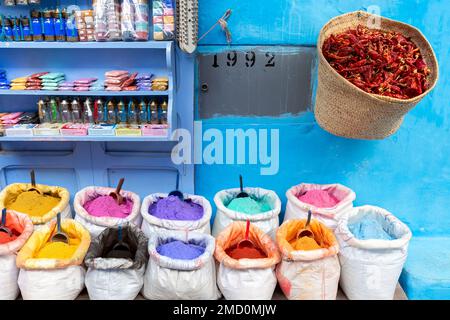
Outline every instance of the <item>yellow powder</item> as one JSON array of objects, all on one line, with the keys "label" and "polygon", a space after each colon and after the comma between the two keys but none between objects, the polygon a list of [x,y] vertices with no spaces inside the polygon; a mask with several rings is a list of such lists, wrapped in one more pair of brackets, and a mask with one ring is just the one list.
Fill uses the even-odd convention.
[{"label": "yellow powder", "polygon": [[41,259],[39,258],[56,259],[67,259],[71,258],[78,247],[80,241],[74,241],[70,239],[68,244],[61,242],[49,242],[44,245],[41,250],[37,253],[36,258]]},{"label": "yellow powder", "polygon": [[319,249],[321,248],[315,240],[315,239],[308,237],[304,236],[306,237],[302,237],[299,239],[294,239],[290,241],[290,243],[294,250],[314,250]]},{"label": "yellow powder", "polygon": [[60,198],[55,197],[48,195],[40,194],[35,191],[27,191],[20,194],[13,202],[8,204],[6,208],[20,212],[25,213],[31,216],[42,216],[47,213],[52,209],[60,202]]}]

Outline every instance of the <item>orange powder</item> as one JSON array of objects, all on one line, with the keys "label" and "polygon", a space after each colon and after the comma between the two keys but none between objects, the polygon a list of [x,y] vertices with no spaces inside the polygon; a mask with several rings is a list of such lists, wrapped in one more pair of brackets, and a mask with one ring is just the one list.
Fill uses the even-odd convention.
[{"label": "orange powder", "polygon": [[295,251],[296,250],[314,250],[319,249],[321,248],[314,238],[307,237],[306,236],[298,239],[294,239],[289,242]]},{"label": "orange powder", "polygon": [[236,245],[225,250],[228,256],[229,256],[234,259],[258,259],[267,258],[267,256],[260,248],[254,247],[246,247],[240,248]]}]

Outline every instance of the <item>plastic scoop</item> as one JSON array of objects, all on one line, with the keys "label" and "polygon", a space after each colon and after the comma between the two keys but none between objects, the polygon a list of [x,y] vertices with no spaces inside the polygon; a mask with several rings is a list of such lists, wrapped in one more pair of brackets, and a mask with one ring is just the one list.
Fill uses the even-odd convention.
[{"label": "plastic scoop", "polygon": [[248,193],[244,192],[243,189],[243,180],[242,175],[239,176],[240,182],[240,192],[237,196],[237,198],[242,198],[249,197]]},{"label": "plastic scoop", "polygon": [[2,232],[7,233],[10,238],[14,235],[13,234],[12,231],[8,228],[6,226],[6,221],[7,209],[3,207],[1,219],[0,232]]},{"label": "plastic scoop", "polygon": [[31,192],[29,191],[34,191],[40,194],[41,194],[41,191],[37,189],[36,184],[35,174],[34,170],[31,170],[30,173],[31,183],[32,187],[27,190],[27,191]]},{"label": "plastic scoop", "polygon": [[132,258],[132,254],[129,245],[125,242],[123,240],[122,230],[122,226],[118,226],[118,241],[108,253],[107,258],[131,259]]},{"label": "plastic scoop", "polygon": [[124,178],[121,178],[114,192],[111,192],[109,195],[113,198],[114,198],[117,204],[120,205],[123,203],[123,198],[120,194],[121,189],[124,182]]},{"label": "plastic scoop", "polygon": [[306,224],[304,228],[299,230],[297,234],[297,239],[299,239],[303,237],[307,237],[314,238],[314,234],[310,229],[311,214],[312,216],[311,210],[308,210],[308,215]]},{"label": "plastic scoop", "polygon": [[170,192],[169,195],[170,196],[175,196],[179,198],[180,200],[184,200],[183,192],[179,191],[179,172],[177,172],[176,189],[176,190]]},{"label": "plastic scoop", "polygon": [[68,236],[64,233],[62,232],[61,227],[61,215],[59,212],[57,215],[57,232],[52,236],[51,241],[52,242],[62,242],[68,244],[69,240]]},{"label": "plastic scoop", "polygon": [[250,221],[248,220],[247,219],[246,227],[245,238],[239,242],[237,247],[241,249],[244,248],[256,248],[256,247],[252,241],[249,238]]}]

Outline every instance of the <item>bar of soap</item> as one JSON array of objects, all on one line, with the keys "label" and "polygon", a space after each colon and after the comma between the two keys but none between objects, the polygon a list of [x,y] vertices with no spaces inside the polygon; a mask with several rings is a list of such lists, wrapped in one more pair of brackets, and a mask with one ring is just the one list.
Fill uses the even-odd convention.
[{"label": "bar of soap", "polygon": [[131,125],[123,124],[119,124],[118,126],[117,124],[115,131],[117,136],[140,136],[143,134],[139,125],[135,125],[129,124]]},{"label": "bar of soap", "polygon": [[35,136],[58,136],[61,134],[60,131],[62,124],[54,123],[55,124],[49,123],[43,123],[45,124],[40,124],[33,128],[33,132]]}]

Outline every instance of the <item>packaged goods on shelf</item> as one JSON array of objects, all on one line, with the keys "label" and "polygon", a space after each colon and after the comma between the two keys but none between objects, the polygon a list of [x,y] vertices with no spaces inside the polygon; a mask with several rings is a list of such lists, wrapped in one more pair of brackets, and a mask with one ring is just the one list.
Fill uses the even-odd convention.
[{"label": "packaged goods on shelf", "polygon": [[175,37],[175,25],[174,4],[174,0],[153,0],[153,11],[152,9],[153,17],[153,36],[154,40],[173,40]]}]

